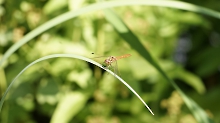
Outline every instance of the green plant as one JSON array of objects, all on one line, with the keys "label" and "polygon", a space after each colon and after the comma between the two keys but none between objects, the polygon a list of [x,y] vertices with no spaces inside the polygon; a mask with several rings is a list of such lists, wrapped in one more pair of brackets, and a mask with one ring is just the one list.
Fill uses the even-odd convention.
[{"label": "green plant", "polygon": [[[149,24],[152,29],[145,38],[144,31],[144,25],[136,25],[134,18],[129,21],[125,19],[125,22],[111,10],[107,9],[111,7],[131,5],[148,5],[168,7],[202,13],[220,19],[220,13],[205,8],[190,4],[177,1],[151,1],[141,0],[139,1],[111,1],[93,4],[74,11],[67,12],[48,21],[24,36],[24,37],[9,49],[5,53],[0,62],[1,66],[12,54],[8,64],[13,64],[20,61],[24,67],[26,63],[34,60],[40,56],[46,56],[42,59],[51,57],[49,54],[70,52],[71,53],[84,55],[92,50],[104,54],[105,52],[113,54],[121,53],[125,51],[134,53],[136,56],[136,52],[141,55],[144,59],[140,57],[134,57],[140,60],[134,64],[132,60],[128,60],[121,66],[128,78],[127,82],[132,85],[139,94],[144,96],[144,98],[152,103],[154,100],[163,99],[162,93],[168,87],[168,83],[160,85],[161,83],[167,81],[175,88],[191,111],[198,122],[203,123],[212,122],[203,110],[196,103],[183,93],[175,83],[169,78],[176,78],[192,82],[191,86],[201,93],[205,91],[204,86],[199,78],[171,61],[161,59],[162,56],[170,56],[174,49],[173,44],[177,43],[173,41],[176,39],[178,34],[187,29],[187,26],[179,27],[180,23],[203,26],[205,28],[209,28],[208,22],[197,15],[196,14],[162,8],[141,8],[137,7],[130,11],[125,11],[126,8],[117,9],[118,13],[128,12],[128,16],[135,16],[142,18],[138,21],[142,21],[149,16]],[[112,103],[102,104],[116,99],[120,92],[120,89],[111,90],[115,85],[114,81],[102,75],[100,69],[94,68],[94,73],[95,79],[94,81],[90,68],[84,63],[72,62],[68,60],[63,61],[56,60],[45,63],[42,65],[37,65],[21,78],[20,83],[26,85],[31,78],[35,80],[31,83],[41,83],[35,92],[30,91],[25,93],[33,93],[35,100],[42,105],[41,112],[52,115],[53,110],[52,123],[58,119],[71,111],[70,115],[62,118],[63,122],[71,121],[71,118],[75,116],[78,122],[83,121],[83,116],[94,113],[94,116],[87,122],[95,120],[97,114],[97,119],[114,122],[114,116],[110,116],[114,111],[114,104],[116,104],[119,112],[129,112],[129,101],[120,100],[119,103]],[[82,7],[83,3],[77,3],[77,7],[73,3],[62,2],[54,9],[54,1],[50,1],[44,7],[44,12],[49,16],[53,16],[54,12],[62,12],[68,4],[72,10]],[[141,105],[130,98],[131,102],[136,107],[130,109],[133,117],[139,117],[137,121],[143,122],[146,121],[156,121],[151,118],[142,118],[148,116],[142,110]],[[151,93],[142,91],[140,85],[135,82],[146,78],[153,82],[160,81],[155,88],[156,96]],[[53,89],[58,88],[59,93],[52,93],[41,91],[49,87],[50,80],[58,84]],[[98,10],[104,9],[106,18],[111,25],[108,24],[102,14],[97,13],[93,15],[85,15],[85,13]],[[27,98],[30,104],[29,108],[24,106],[25,112],[32,111],[36,102],[32,99]],[[95,113],[84,107],[93,107],[94,104],[106,109],[94,109]],[[22,2],[24,12],[29,9],[30,3]],[[162,15],[161,20],[155,21],[156,16],[152,16],[150,12],[155,12],[156,15]],[[172,14],[176,16],[183,14],[187,17],[183,20],[173,17]],[[67,104],[73,108],[78,107],[76,110],[62,109]],[[148,71],[153,71],[152,74],[146,72],[143,68],[145,66],[152,67]],[[102,81],[107,81],[112,85],[107,89],[103,86],[108,82],[103,83]],[[119,119],[124,122],[127,121],[134,122],[127,117]],[[166,41],[167,51],[159,41]],[[44,70],[37,76],[35,72],[39,70],[38,66]],[[95,99],[94,103],[85,104],[91,98]],[[41,42],[25,44],[32,40],[36,40]],[[52,102],[46,99],[47,95],[52,96]],[[8,74],[6,78],[12,78],[15,73]],[[47,33],[45,31],[55,26],[57,27]],[[21,113],[25,119],[29,117],[26,113]],[[25,63],[18,59],[25,56]],[[122,98],[128,97],[128,92],[122,89],[126,95]],[[28,23],[30,28],[36,26],[32,23]],[[44,32],[37,40],[33,38]],[[130,46],[120,41],[123,38]],[[30,54],[26,56],[22,55],[29,50]],[[103,92],[101,93],[97,92],[97,96],[90,93],[96,93],[96,90]],[[128,72],[128,65],[134,73]],[[170,14],[164,15],[160,14],[165,11]],[[18,54],[12,55],[18,49],[20,51]],[[168,70],[176,70],[175,75]],[[55,103],[58,103],[58,107],[54,110]],[[118,37],[112,27],[116,30],[120,37]],[[64,95],[64,98],[57,97],[57,95]],[[191,78],[185,80],[184,75]],[[75,97],[79,101],[70,100]],[[100,86],[96,88],[92,87],[97,84]],[[75,17],[79,17],[77,19],[69,20]],[[131,30],[138,32],[136,35]],[[146,12],[145,16],[140,12]],[[66,22],[62,26],[57,25]],[[146,49],[150,48],[150,54]],[[57,78],[56,82],[51,78]],[[2,105],[4,100],[1,100],[0,104]],[[55,54],[56,57],[63,55]],[[145,63],[147,60],[151,65]],[[83,75],[78,78],[76,75]],[[47,44],[42,42],[47,40]],[[16,69],[16,73],[18,73],[19,69]],[[51,106],[46,106],[48,102]],[[64,66],[69,64],[71,67]],[[134,29],[128,29],[129,26]],[[134,81],[133,83],[129,83],[129,81]],[[47,84],[41,87],[41,84]],[[111,97],[109,100],[105,97]],[[70,42],[74,39],[74,43]],[[106,46],[105,40],[108,42]],[[83,2],[87,4],[90,2]],[[72,70],[74,66],[76,69]],[[160,66],[164,67],[163,70]],[[69,101],[73,103],[67,103]],[[84,108],[84,111],[80,112]],[[56,112],[62,112],[61,114]],[[143,40],[148,40],[148,42]],[[139,66],[143,64],[144,66]]]}]

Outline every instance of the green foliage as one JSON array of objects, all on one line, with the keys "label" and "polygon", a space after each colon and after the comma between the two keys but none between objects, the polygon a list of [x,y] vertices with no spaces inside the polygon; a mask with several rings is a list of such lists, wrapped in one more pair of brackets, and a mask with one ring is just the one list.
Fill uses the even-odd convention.
[{"label": "green foliage", "polygon": [[[220,14],[215,11],[194,5],[178,1],[156,1],[138,0],[98,2],[91,0],[87,1],[83,0],[79,1],[75,0],[55,1],[57,0],[43,1],[17,0],[19,1],[0,1],[0,16],[1,20],[0,31],[0,96],[2,96],[0,103],[0,109],[3,105],[0,116],[0,122],[6,123],[23,122],[27,123],[44,122],[62,123],[71,122],[78,123],[83,122],[94,123],[121,123],[146,122],[155,123],[159,122],[170,123],[182,122],[201,123],[219,122],[218,90],[219,72],[218,68],[220,63],[218,55],[220,45],[219,40],[219,24],[212,18],[207,17],[196,13],[200,13],[220,19]],[[92,52],[101,56],[119,56],[125,54],[133,54],[128,58],[117,61],[119,69],[121,78],[120,78],[106,68],[113,76],[90,64],[84,61],[88,61],[100,67],[101,65],[87,58],[93,58]],[[155,116],[151,115],[144,106],[140,97],[146,102],[155,114]],[[93,60],[102,63],[106,57],[101,57]],[[175,62],[184,56],[188,59],[186,60],[182,59],[180,63]],[[7,88],[9,93],[6,98],[3,95]],[[118,7],[113,11],[106,8]],[[70,57],[85,60],[83,61],[68,58]],[[127,86],[135,95],[131,93],[123,84]],[[200,6],[212,5],[206,3]],[[139,95],[140,101],[135,97]],[[57,57],[69,57],[67,58],[55,58]],[[186,42],[191,43],[188,47]],[[139,6],[141,5],[152,5],[150,6]],[[118,79],[123,83],[119,83]]]}]

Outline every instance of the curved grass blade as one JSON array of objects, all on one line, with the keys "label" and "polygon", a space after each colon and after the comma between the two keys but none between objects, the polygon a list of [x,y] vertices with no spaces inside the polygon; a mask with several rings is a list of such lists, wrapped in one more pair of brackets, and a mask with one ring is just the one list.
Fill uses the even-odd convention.
[{"label": "curved grass blade", "polygon": [[136,92],[136,91],[131,88],[133,87],[131,87],[120,77],[110,70],[103,67],[102,66],[102,65],[88,58],[81,56],[73,54],[54,54],[52,55],[45,56],[43,57],[38,59],[31,63],[22,70],[13,80],[8,87],[1,100],[0,101],[0,111],[1,113],[1,109],[3,105],[5,98],[7,94],[15,82],[22,73],[28,69],[28,68],[37,63],[48,59],[60,57],[69,58],[74,58],[89,62],[90,63],[91,63],[105,70],[111,74],[119,80],[133,92],[148,109],[153,115],[154,115],[154,114],[148,106],[143,100]]},{"label": "curved grass blade", "polygon": [[61,23],[71,19],[78,16],[82,15],[89,12],[96,11],[102,9],[110,8],[115,7],[132,5],[141,5],[156,6],[167,7],[185,10],[195,12],[201,13],[207,15],[220,19],[220,13],[216,11],[211,10],[203,7],[179,1],[164,1],[158,0],[154,1],[148,0],[126,0],[126,2],[123,0],[119,0],[115,1],[107,1],[90,5],[77,10],[67,12],[48,21],[44,24],[42,25],[30,32],[26,35],[20,40],[12,46],[6,51],[4,55],[0,61],[0,68],[2,65],[8,58],[13,53],[23,45],[29,41],[42,33],[47,30]]},{"label": "curved grass blade", "polygon": [[115,12],[110,9],[105,9],[104,11],[107,19],[113,26],[120,36],[134,49],[141,55],[151,64],[155,67],[160,74],[169,82],[170,82],[172,86],[176,89],[183,99],[187,106],[191,111],[196,119],[199,123],[209,123],[213,122],[207,115],[203,109],[198,106],[195,102],[184,94],[181,90],[175,83],[174,81],[170,79],[157,63],[154,60],[150,54],[146,49],[141,43],[137,36],[128,28],[118,15],[114,13]]}]

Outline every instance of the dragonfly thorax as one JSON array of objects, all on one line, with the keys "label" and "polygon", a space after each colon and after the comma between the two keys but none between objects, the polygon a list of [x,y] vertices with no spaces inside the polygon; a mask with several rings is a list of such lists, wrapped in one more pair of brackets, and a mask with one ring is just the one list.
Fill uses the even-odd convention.
[{"label": "dragonfly thorax", "polygon": [[116,57],[112,56],[111,56],[105,60],[104,62],[108,67],[110,65],[117,60]]}]

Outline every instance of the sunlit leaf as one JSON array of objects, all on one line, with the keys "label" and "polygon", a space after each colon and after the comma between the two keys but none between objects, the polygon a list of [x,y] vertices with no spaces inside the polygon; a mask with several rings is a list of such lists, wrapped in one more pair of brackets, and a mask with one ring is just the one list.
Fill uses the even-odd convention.
[{"label": "sunlit leaf", "polygon": [[80,112],[81,109],[86,106],[87,96],[81,92],[71,92],[73,93],[68,93],[62,98],[58,104],[57,108],[56,108],[51,120],[51,123],[66,123],[70,121],[72,117],[73,118],[78,112]]}]

